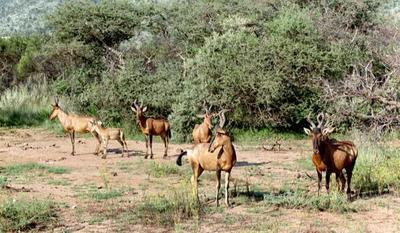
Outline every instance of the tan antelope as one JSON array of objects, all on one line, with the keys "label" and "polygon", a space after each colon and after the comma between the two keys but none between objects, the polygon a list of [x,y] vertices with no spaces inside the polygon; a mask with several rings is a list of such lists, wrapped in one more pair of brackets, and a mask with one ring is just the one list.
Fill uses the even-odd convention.
[{"label": "tan antelope", "polygon": [[[107,151],[108,141],[111,140],[116,140],[121,144],[122,148],[122,158],[126,152],[128,151],[127,145],[124,134],[122,130],[118,128],[104,128],[101,121],[94,120],[90,120],[90,131],[93,132],[97,133],[101,139],[103,146],[103,152],[102,158],[105,159],[107,155]],[[128,156],[129,158],[129,153]]]},{"label": "tan antelope", "polygon": [[194,144],[203,143],[207,143],[211,141],[212,133],[211,131],[212,127],[212,122],[211,122],[213,114],[209,111],[211,111],[211,106],[208,110],[205,106],[205,102],[203,105],[205,112],[206,113],[199,115],[196,116],[203,119],[203,123],[201,124],[196,124],[193,130],[192,134],[194,142]]},{"label": "tan antelope", "polygon": [[316,168],[318,179],[318,195],[320,190],[322,177],[322,172],[326,171],[326,187],[328,194],[329,192],[330,175],[335,172],[336,178],[339,186],[339,177],[342,183],[341,190],[344,191],[346,179],[343,173],[343,169],[346,169],[347,179],[347,194],[350,199],[351,193],[351,184],[352,174],[358,154],[358,150],[352,141],[339,141],[329,138],[329,135],[336,129],[327,122],[323,122],[326,117],[322,112],[317,116],[318,123],[317,127],[310,119],[310,115],[308,115],[307,120],[310,125],[310,129],[304,128],[305,133],[312,136],[313,155],[312,160]]},{"label": "tan antelope", "polygon": [[221,171],[225,171],[225,202],[226,206],[229,206],[229,184],[230,174],[232,169],[236,163],[236,152],[229,135],[223,128],[225,123],[225,118],[224,114],[225,110],[223,110],[218,114],[220,119],[219,123],[219,127],[216,131],[216,134],[211,142],[212,143],[202,143],[198,144],[191,150],[183,151],[177,159],[177,165],[182,166],[182,157],[186,154],[192,168],[193,174],[191,178],[193,189],[193,196],[199,200],[198,193],[198,179],[204,170],[209,171],[215,171],[217,183],[216,188],[216,205],[219,206],[219,191],[220,187]]},{"label": "tan antelope", "polygon": [[144,116],[144,112],[147,110],[147,106],[143,106],[143,104],[138,105],[137,100],[135,100],[132,105],[131,108],[134,113],[136,113],[136,117],[138,121],[140,129],[145,136],[146,146],[146,153],[145,160],[148,156],[148,149],[150,146],[150,158],[153,159],[152,142],[153,136],[160,136],[164,143],[165,149],[163,158],[164,156],[164,159],[167,155],[169,140],[171,137],[171,131],[169,122],[165,119],[160,119],[148,118]]},{"label": "tan antelope", "polygon": [[[86,133],[90,132],[90,121],[96,119],[92,117],[73,115],[75,114],[68,114],[61,109],[58,98],[56,98],[54,106],[52,104],[53,109],[49,119],[52,120],[57,117],[59,120],[65,131],[69,133],[72,145],[72,150],[71,155],[75,156],[75,132],[82,133]],[[100,144],[101,142],[99,137],[96,132],[91,132],[98,142],[96,148],[95,153],[96,156],[99,152]]]}]

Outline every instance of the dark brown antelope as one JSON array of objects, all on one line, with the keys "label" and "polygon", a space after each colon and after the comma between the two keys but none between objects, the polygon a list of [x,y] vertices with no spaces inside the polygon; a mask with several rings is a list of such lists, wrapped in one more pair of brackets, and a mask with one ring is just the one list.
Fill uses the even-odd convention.
[{"label": "dark brown antelope", "polygon": [[212,134],[211,130],[212,128],[212,124],[211,120],[213,115],[210,111],[211,111],[211,106],[208,110],[205,106],[205,102],[203,105],[205,112],[206,113],[199,115],[196,116],[203,119],[203,123],[201,124],[196,124],[194,128],[192,133],[193,139],[195,144],[202,143],[207,143],[211,141]]},{"label": "dark brown antelope", "polygon": [[182,166],[182,157],[186,154],[192,168],[193,174],[191,178],[193,189],[193,196],[199,200],[198,193],[198,179],[204,170],[209,171],[215,171],[217,180],[216,191],[216,205],[219,206],[219,191],[220,187],[221,171],[225,171],[225,202],[226,206],[229,206],[229,182],[231,171],[236,163],[236,152],[229,135],[223,128],[225,121],[224,110],[219,113],[220,122],[219,120],[219,127],[216,131],[216,134],[211,142],[212,143],[199,143],[191,150],[183,151],[179,156],[177,160],[177,165]]},{"label": "dark brown antelope", "polygon": [[335,173],[339,188],[339,177],[342,183],[341,190],[344,191],[346,179],[343,173],[343,169],[346,169],[347,179],[347,194],[350,199],[351,193],[351,183],[352,175],[358,153],[356,146],[350,141],[339,141],[329,138],[329,135],[336,129],[327,122],[324,125],[325,116],[322,112],[317,116],[318,123],[317,127],[310,119],[310,115],[308,115],[307,120],[310,125],[310,129],[304,128],[305,133],[312,136],[313,155],[312,160],[316,168],[318,179],[318,195],[320,190],[322,177],[322,172],[326,171],[326,187],[328,194],[329,192],[330,174]]},{"label": "dark brown antelope", "polygon": [[[53,109],[49,119],[52,120],[57,117],[59,120],[65,131],[69,133],[72,145],[72,150],[71,155],[75,155],[75,132],[82,133],[86,133],[90,132],[90,121],[94,120],[96,119],[92,117],[73,115],[75,114],[68,114],[62,110],[59,104],[58,98],[56,98],[54,106],[52,104]],[[98,143],[97,144],[96,149],[94,154],[98,156],[101,140],[96,132],[91,132],[96,139]]]},{"label": "dark brown antelope", "polygon": [[132,104],[131,108],[134,113],[136,113],[136,117],[138,121],[140,129],[145,136],[146,146],[146,153],[145,160],[148,156],[148,147],[150,147],[150,158],[153,159],[152,142],[153,136],[160,136],[164,143],[165,148],[164,159],[167,155],[169,140],[171,136],[170,125],[167,119],[160,119],[148,118],[144,116],[144,113],[148,108],[142,104],[138,105],[136,99]]},{"label": "dark brown antelope", "polygon": [[101,121],[94,120],[90,120],[90,131],[93,132],[97,133],[101,139],[103,146],[102,158],[105,159],[107,155],[107,151],[108,141],[111,140],[116,140],[121,144],[122,148],[122,158],[126,152],[128,151],[127,145],[124,134],[122,130],[118,128],[104,128]]}]

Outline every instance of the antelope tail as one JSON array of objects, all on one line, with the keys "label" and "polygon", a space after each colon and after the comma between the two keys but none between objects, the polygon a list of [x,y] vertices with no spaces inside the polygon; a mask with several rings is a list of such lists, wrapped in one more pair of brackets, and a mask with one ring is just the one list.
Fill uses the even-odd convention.
[{"label": "antelope tail", "polygon": [[167,134],[168,132],[168,137],[171,138],[172,137],[171,133],[171,129],[169,128],[168,127],[168,131]]},{"label": "antelope tail", "polygon": [[180,155],[179,153],[179,155],[176,162],[178,166],[181,166],[182,164],[182,157],[185,155],[187,155],[187,151],[182,151]]}]

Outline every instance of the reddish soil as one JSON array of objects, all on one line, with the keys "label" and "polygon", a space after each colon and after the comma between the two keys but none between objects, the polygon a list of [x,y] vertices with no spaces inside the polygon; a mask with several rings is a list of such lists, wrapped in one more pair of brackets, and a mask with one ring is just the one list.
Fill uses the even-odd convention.
[{"label": "reddish soil", "polygon": [[[21,192],[6,190],[0,191],[0,195],[3,199],[22,195],[40,198],[49,198],[63,204],[59,211],[60,223],[52,229],[46,228],[45,231],[98,232],[159,232],[188,231],[211,232],[326,232],[400,232],[400,198],[393,195],[388,195],[356,200],[353,204],[365,207],[364,209],[353,213],[344,213],[312,211],[304,209],[290,209],[274,207],[267,207],[260,202],[240,203],[240,199],[233,199],[234,204],[232,208],[220,208],[214,213],[206,214],[195,227],[193,221],[184,222],[174,228],[130,222],[120,218],[119,214],[134,206],[145,197],[167,192],[180,184],[185,176],[174,175],[158,178],[150,176],[147,169],[152,162],[175,165],[176,155],[180,148],[188,148],[192,145],[174,144],[170,145],[168,158],[162,159],[163,146],[160,142],[153,145],[154,160],[144,159],[145,146],[144,142],[134,141],[127,141],[130,157],[121,157],[120,144],[110,141],[108,157],[104,160],[94,155],[95,141],[92,137],[76,137],[76,156],[70,156],[71,144],[69,138],[57,136],[43,129],[0,129],[0,167],[29,162],[65,167],[71,170],[67,174],[49,174],[37,177],[25,173],[22,177],[12,178],[9,185],[17,190],[24,188]],[[267,190],[280,189],[283,185],[299,181],[311,192],[316,192],[316,178],[314,172],[306,167],[311,165],[309,146],[309,141],[284,142],[283,151],[268,151],[261,149],[249,149],[245,147],[237,147],[238,162],[232,173],[232,189],[238,183],[242,184],[245,180],[254,187]],[[114,200],[98,201],[81,197],[91,189],[105,190],[106,186],[123,190],[123,196]],[[201,200],[212,208],[213,204],[215,181],[212,173],[201,176],[200,186]],[[183,172],[190,176],[190,170],[187,163],[183,164]],[[122,210],[116,211],[113,204]]]}]

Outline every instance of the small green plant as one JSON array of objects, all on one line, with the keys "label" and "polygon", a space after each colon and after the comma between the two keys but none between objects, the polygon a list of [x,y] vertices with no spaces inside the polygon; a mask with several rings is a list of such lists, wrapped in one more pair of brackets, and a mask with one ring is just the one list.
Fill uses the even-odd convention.
[{"label": "small green plant", "polygon": [[172,164],[163,163],[157,162],[152,162],[147,166],[146,173],[149,175],[158,178],[166,176],[171,175],[179,174],[180,172],[179,168],[176,166]]},{"label": "small green plant", "polygon": [[100,177],[101,177],[105,188],[108,189],[109,189],[109,173],[108,169],[106,165],[103,165],[100,169]]},{"label": "small green plant", "polygon": [[6,186],[7,184],[7,178],[4,176],[0,175],[0,188],[2,188]]},{"label": "small green plant", "polygon": [[120,191],[116,190],[104,190],[102,191],[98,190],[100,191],[95,191],[88,194],[90,198],[95,200],[98,201],[106,200],[118,197],[120,197],[124,194]]},{"label": "small green plant", "polygon": [[69,169],[64,167],[47,167],[47,171],[48,173],[57,174],[64,174],[69,173]]},{"label": "small green plant", "polygon": [[49,186],[50,185],[59,186],[66,186],[70,185],[70,181],[67,179],[52,179],[48,181]]},{"label": "small green plant", "polygon": [[13,231],[24,231],[32,229],[39,227],[48,226],[56,222],[57,221],[56,208],[56,204],[53,202],[48,200],[32,199],[25,198],[13,199],[10,198],[0,205],[0,231],[8,232]]}]

